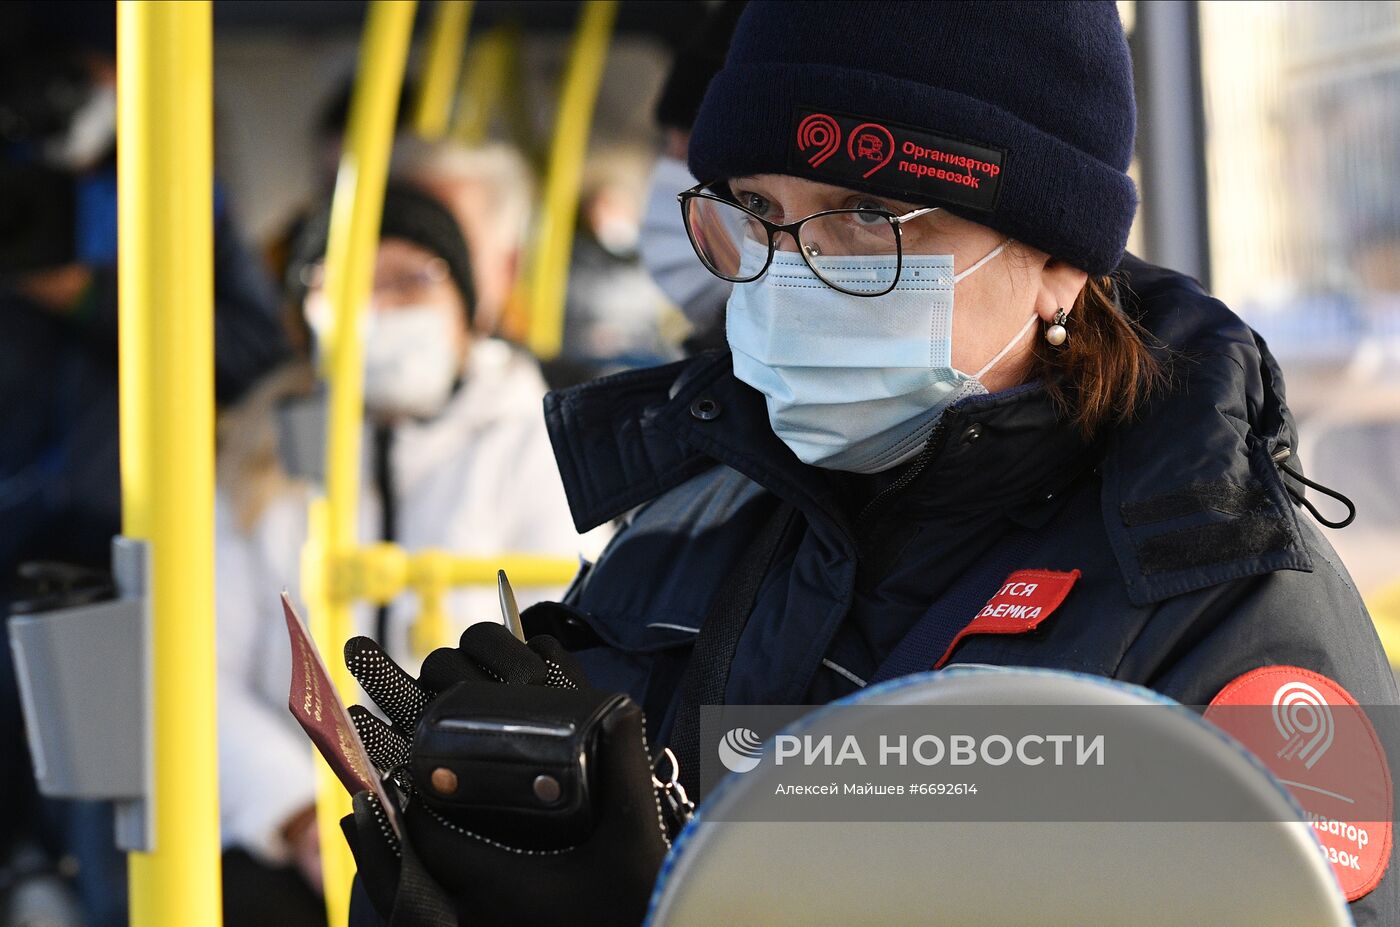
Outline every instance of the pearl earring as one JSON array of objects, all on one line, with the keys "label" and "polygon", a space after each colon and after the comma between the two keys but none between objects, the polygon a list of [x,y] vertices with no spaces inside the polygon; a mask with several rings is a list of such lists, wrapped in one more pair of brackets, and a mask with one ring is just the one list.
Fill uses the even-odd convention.
[{"label": "pearl earring", "polygon": [[1068,315],[1067,311],[1063,308],[1059,308],[1054,316],[1053,323],[1045,332],[1045,338],[1048,343],[1054,346],[1061,346],[1067,340],[1067,331],[1065,325]]}]

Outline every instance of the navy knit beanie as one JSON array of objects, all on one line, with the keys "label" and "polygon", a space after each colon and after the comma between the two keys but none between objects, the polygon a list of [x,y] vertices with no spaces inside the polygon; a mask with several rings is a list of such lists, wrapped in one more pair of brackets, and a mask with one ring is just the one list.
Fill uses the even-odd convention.
[{"label": "navy knit beanie", "polygon": [[[425,192],[404,182],[391,180],[386,189],[382,212],[380,239],[396,238],[405,240],[431,253],[445,262],[450,277],[463,301],[469,324],[475,316],[476,294],[468,246],[461,228],[447,207]],[[323,261],[328,247],[331,212],[331,203],[326,203],[319,212],[310,218],[298,234],[287,269],[286,282],[288,302],[298,307],[304,302],[307,290],[306,270]]]},{"label": "navy knit beanie", "polygon": [[792,2],[753,0],[738,23],[725,65],[710,84],[693,130],[689,151],[690,171],[706,183],[759,173],[783,173],[948,209],[1097,275],[1110,272],[1120,260],[1137,204],[1135,187],[1126,173],[1134,144],[1135,114],[1131,67],[1126,41],[1114,2]]}]

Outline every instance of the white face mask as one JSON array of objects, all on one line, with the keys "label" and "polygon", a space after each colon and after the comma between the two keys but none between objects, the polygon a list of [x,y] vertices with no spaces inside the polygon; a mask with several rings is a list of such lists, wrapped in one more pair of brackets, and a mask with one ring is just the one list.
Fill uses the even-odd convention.
[{"label": "white face mask", "polygon": [[719,321],[732,285],[710,273],[701,263],[686,233],[677,198],[678,192],[695,186],[696,182],[682,160],[663,156],[657,161],[651,180],[639,244],[641,262],[657,286],[682,312],[698,332],[704,332],[715,326]]},{"label": "white face mask", "polygon": [[83,171],[90,168],[111,149],[115,142],[117,123],[117,95],[115,85],[94,86],[87,99],[75,112],[64,135],[48,141],[43,148],[45,157],[52,165],[75,171]]},{"label": "white face mask", "polygon": [[[364,397],[366,409],[380,416],[430,418],[442,411],[462,370],[457,349],[457,335],[451,311],[440,306],[422,305],[369,313],[366,321],[365,342]],[[318,313],[308,318],[319,344],[323,343],[326,330],[323,317]]]},{"label": "white face mask", "polygon": [[[737,378],[765,394],[770,423],[777,436],[805,463],[829,469],[861,473],[881,472],[917,456],[946,407],[967,396],[987,393],[979,379],[1019,343],[1036,318],[1034,314],[1003,349],[973,375],[951,367],[951,345],[954,285],[1000,254],[1009,242],[1004,242],[970,267],[954,275],[952,255],[905,256],[897,285],[889,293],[872,299],[844,294],[824,284],[796,252],[775,252],[767,274],[753,283],[735,285],[728,304],[727,333]],[[824,273],[847,286],[876,289],[895,275],[896,257],[822,258],[835,268]],[[768,253],[765,244],[744,242],[740,271],[755,272]]]}]

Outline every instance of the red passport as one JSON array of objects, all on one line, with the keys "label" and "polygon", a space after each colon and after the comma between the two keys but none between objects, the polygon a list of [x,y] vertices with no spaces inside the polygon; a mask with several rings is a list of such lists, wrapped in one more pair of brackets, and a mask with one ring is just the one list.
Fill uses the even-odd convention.
[{"label": "red passport", "polygon": [[309,631],[284,592],[282,600],[291,646],[293,661],[289,700],[289,708],[333,771],[351,794],[369,790],[377,796],[397,834],[399,830],[395,806],[385,791],[378,775],[368,756],[357,730],[337,692],[326,666]]}]

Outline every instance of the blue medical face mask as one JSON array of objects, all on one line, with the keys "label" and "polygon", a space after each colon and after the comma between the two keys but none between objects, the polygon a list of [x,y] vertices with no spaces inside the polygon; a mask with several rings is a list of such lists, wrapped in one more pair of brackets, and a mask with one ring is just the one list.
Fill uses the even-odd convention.
[{"label": "blue medical face mask", "polygon": [[[881,472],[917,456],[944,410],[963,397],[987,393],[979,379],[1020,342],[1037,317],[1033,314],[1006,346],[973,375],[961,372],[950,365],[954,285],[999,255],[1009,242],[1004,242],[970,267],[955,275],[952,255],[905,256],[895,289],[877,299],[846,295],[824,284],[796,252],[776,252],[766,274],[755,282],[735,285],[727,306],[727,331],[736,376],[765,395],[772,430],[804,463],[828,469],[862,473]],[[823,257],[824,273],[854,289],[881,289],[896,273],[896,257],[861,256],[846,258]],[[766,244],[746,241],[740,266],[754,272],[767,256]]]},{"label": "blue medical face mask", "polygon": [[677,202],[676,192],[693,187],[696,182],[683,162],[663,155],[658,160],[652,176],[639,244],[641,262],[659,288],[681,311],[699,334],[717,328],[733,285],[711,274],[699,260],[687,234]]}]

